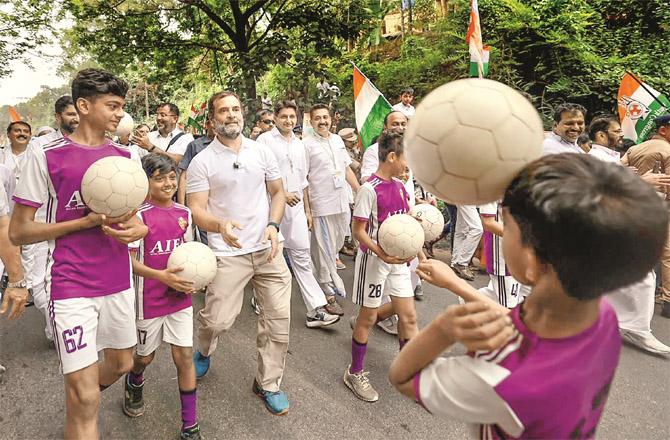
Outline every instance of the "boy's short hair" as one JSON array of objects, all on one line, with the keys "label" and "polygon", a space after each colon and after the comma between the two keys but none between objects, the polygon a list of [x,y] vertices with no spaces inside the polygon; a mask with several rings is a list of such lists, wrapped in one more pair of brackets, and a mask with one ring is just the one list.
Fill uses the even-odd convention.
[{"label": "boy's short hair", "polygon": [[406,87],[402,89],[400,93],[401,96],[405,94],[415,95],[414,94],[414,89],[411,87]]},{"label": "boy's short hair", "polygon": [[126,82],[110,73],[100,69],[90,68],[79,71],[72,82],[72,100],[75,104],[79,98],[93,99],[99,95],[109,94],[125,98],[128,88],[128,86]]},{"label": "boy's short hair", "polygon": [[64,95],[57,99],[55,103],[54,108],[56,114],[61,114],[65,111],[67,107],[74,104],[72,97],[68,95]]},{"label": "boy's short hair", "polygon": [[402,134],[395,132],[382,132],[377,141],[378,145],[378,154],[380,162],[381,163],[385,162],[389,154],[393,151],[398,157],[404,153],[403,136]]},{"label": "boy's short hair", "polygon": [[148,177],[152,177],[155,172],[159,170],[159,175],[164,175],[169,173],[172,171],[177,172],[177,164],[173,160],[166,156],[155,153],[151,153],[141,158],[141,160],[143,169]]},{"label": "boy's short hair", "polygon": [[658,261],[668,234],[668,212],[666,206],[652,187],[624,167],[601,161],[589,155],[562,154],[546,156],[526,166],[512,182],[505,193],[503,203],[519,226],[523,245],[530,246],[541,261],[552,266],[568,296],[581,300],[594,299],[610,291],[637,282],[650,272]]},{"label": "boy's short hair", "polygon": [[32,134],[32,128],[30,124],[24,121],[12,121],[7,127],[6,133],[9,134],[14,126],[17,125],[22,125],[27,127]]}]

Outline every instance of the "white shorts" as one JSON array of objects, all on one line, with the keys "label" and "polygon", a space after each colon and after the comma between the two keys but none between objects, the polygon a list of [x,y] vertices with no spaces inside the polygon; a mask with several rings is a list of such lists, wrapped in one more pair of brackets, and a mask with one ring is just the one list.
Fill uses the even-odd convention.
[{"label": "white shorts", "polygon": [[174,345],[182,347],[193,347],[193,308],[189,307],[167,315],[149,319],[137,319],[137,330],[138,342],[136,351],[139,356],[147,356],[154,352],[160,345],[162,341]]},{"label": "white shorts", "polygon": [[355,259],[353,298],[354,303],[371,308],[379,308],[382,303],[382,294],[398,297],[414,297],[411,280],[410,267],[406,264],[388,264],[371,252],[358,252]]},{"label": "white shorts", "polygon": [[105,349],[126,349],[134,346],[137,341],[135,329],[135,295],[133,287],[125,291],[109,295],[91,298],[75,298],[59,300],[50,300],[49,305],[49,313],[56,347],[59,357],[62,373],[68,374],[79,370],[98,362],[98,351]]},{"label": "white shorts", "polygon": [[499,303],[501,305],[510,309],[514,308],[523,301],[524,297],[528,295],[523,293],[525,293],[525,286],[518,282],[511,276],[490,275],[490,280],[487,286],[479,289],[479,292]]}]

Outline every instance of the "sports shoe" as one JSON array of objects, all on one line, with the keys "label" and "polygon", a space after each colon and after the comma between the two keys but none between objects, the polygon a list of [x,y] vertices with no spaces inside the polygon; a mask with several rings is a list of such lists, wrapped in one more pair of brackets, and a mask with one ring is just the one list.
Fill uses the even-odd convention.
[{"label": "sports shoe", "polygon": [[336,260],[336,266],[337,270],[342,270],[346,269],[347,266],[338,258]]},{"label": "sports shoe", "polygon": [[360,399],[367,402],[376,402],[379,398],[378,394],[371,385],[368,378],[369,372],[363,371],[356,373],[350,373],[349,370],[350,366],[348,366],[344,374],[343,380],[346,386]]},{"label": "sports shoe", "polygon": [[397,315],[393,315],[385,320],[378,322],[377,325],[379,327],[387,333],[393,335],[398,335],[398,331],[397,327],[398,323],[397,319]]},{"label": "sports shoe", "polygon": [[288,413],[289,409],[289,403],[286,394],[282,391],[273,392],[262,390],[255,379],[254,380],[252,390],[259,397],[264,401],[266,407],[272,414],[280,416]]},{"label": "sports shoe", "polygon": [[6,369],[3,365],[0,364],[0,383],[2,383]]},{"label": "sports shoe", "polygon": [[193,360],[196,372],[196,378],[199,379],[203,377],[208,371],[210,366],[210,356],[203,356],[199,351],[195,351],[193,356]]},{"label": "sports shoe", "polygon": [[252,307],[255,314],[258,315],[260,314],[260,309],[256,301],[255,295],[255,291],[252,292],[254,292],[254,296],[253,294],[250,301]]},{"label": "sports shoe", "polygon": [[142,416],[144,414],[145,406],[143,400],[143,388],[144,384],[138,385],[130,384],[129,375],[126,375],[124,383],[124,391],[123,411],[128,417],[135,418]]},{"label": "sports shoe", "polygon": [[670,318],[670,302],[668,301],[662,301],[662,303],[660,315],[665,318]]},{"label": "sports shoe", "polygon": [[324,307],[327,313],[333,315],[343,316],[344,312],[341,306],[337,301],[334,295],[332,296],[327,296],[326,299],[327,299],[327,303]]},{"label": "sports shoe", "polygon": [[334,324],[339,321],[340,317],[341,316],[329,314],[323,306],[317,308],[306,316],[306,326],[310,328],[316,328],[328,326]]},{"label": "sports shoe", "polygon": [[193,426],[185,429],[180,432],[180,439],[197,440],[202,440],[202,436],[201,434],[199,425],[197,423]]},{"label": "sports shoe", "polygon": [[475,275],[472,272],[468,266],[456,264],[451,266],[452,270],[454,271],[457,276],[468,281],[472,281],[475,279]]},{"label": "sports shoe", "polygon": [[414,292],[414,296],[415,300],[420,301],[422,301],[424,297],[424,294],[422,289],[422,285],[420,283],[415,287]]},{"label": "sports shoe", "polygon": [[670,347],[669,347],[662,343],[654,336],[650,333],[641,334],[632,332],[624,329],[620,329],[622,340],[652,354],[665,355],[670,355]]}]

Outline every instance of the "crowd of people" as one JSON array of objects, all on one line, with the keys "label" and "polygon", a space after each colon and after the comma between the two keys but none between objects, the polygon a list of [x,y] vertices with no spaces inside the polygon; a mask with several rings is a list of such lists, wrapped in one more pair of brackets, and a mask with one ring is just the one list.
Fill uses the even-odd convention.
[{"label": "crowd of people", "polygon": [[[289,413],[289,398],[281,386],[289,343],[291,290],[294,279],[305,306],[305,326],[316,329],[336,324],[344,314],[341,302],[348,298],[360,308],[348,321],[352,329],[350,362],[343,361],[343,382],[357,398],[371,403],[380,399],[364,366],[370,330],[375,325],[398,337],[400,351],[388,374],[393,385],[434,414],[451,416],[471,424],[480,438],[582,438],[595,432],[619,357],[621,338],[651,353],[670,355],[670,349],[652,335],[650,325],[657,287],[655,271],[660,269],[661,315],[670,319],[670,256],[667,209],[663,203],[670,180],[670,114],[657,119],[653,138],[624,152],[621,126],[614,116],[597,116],[586,128],[586,109],[570,102],[556,108],[553,130],[543,141],[543,158],[525,168],[509,187],[502,200],[482,206],[444,206],[452,244],[450,265],[431,258],[433,243],[409,262],[387,254],[376,240],[380,225],[391,215],[409,212],[416,203],[438,204],[415,180],[404,156],[403,133],[414,112],[414,90],[403,89],[374,144],[361,151],[355,128],[338,128],[328,104],[315,104],[308,110],[312,134],[302,137],[299,108],[289,99],[271,105],[266,96],[251,127],[246,127],[241,99],[232,91],[217,92],[209,99],[204,135],[196,137],[179,129],[180,108],[169,102],[157,106],[154,130],[143,124],[128,132],[117,131],[127,90],[125,82],[104,70],[81,70],[72,83],[72,94],[55,102],[57,129],[34,132],[28,122],[12,122],[7,129],[9,144],[0,153],[0,255],[7,275],[1,313],[19,319],[30,300],[44,316],[46,338],[54,342],[65,382],[65,438],[96,439],[100,393],[122,377],[124,382],[123,412],[131,418],[144,415],[145,370],[162,342],[169,344],[177,371],[181,410],[181,439],[202,439],[197,413],[197,380],[209,373],[220,337],[233,326],[243,307],[245,287],[252,285],[252,304],[258,316],[258,368],[251,388],[273,415]],[[112,219],[88,210],[81,197],[81,178],[90,164],[105,156],[121,156],[140,161],[150,182],[147,200],[137,211]],[[208,244],[217,257],[217,275],[204,292],[204,306],[194,317],[192,284],[166,265],[172,249],[192,239]],[[419,331],[414,301],[423,299],[422,280],[454,292],[462,303],[440,312],[429,326]],[[489,282],[483,289],[474,289],[473,255],[482,240]],[[345,267],[339,253],[355,256],[353,285],[347,285],[337,272]],[[438,357],[456,341],[465,345],[473,356]],[[333,94],[332,85],[323,86],[323,93]]]}]

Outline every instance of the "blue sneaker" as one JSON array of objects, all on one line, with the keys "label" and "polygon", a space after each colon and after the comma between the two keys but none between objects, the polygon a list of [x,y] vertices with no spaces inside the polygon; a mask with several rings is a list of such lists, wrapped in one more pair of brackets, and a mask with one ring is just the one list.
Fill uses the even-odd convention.
[{"label": "blue sneaker", "polygon": [[199,351],[195,351],[193,357],[193,361],[195,366],[196,374],[196,378],[199,379],[203,377],[208,371],[210,366],[210,357],[202,355]]},{"label": "blue sneaker", "polygon": [[254,379],[252,391],[264,401],[266,407],[272,414],[280,416],[287,414],[289,410],[289,403],[286,394],[282,391],[273,392],[262,390],[255,379]]}]

